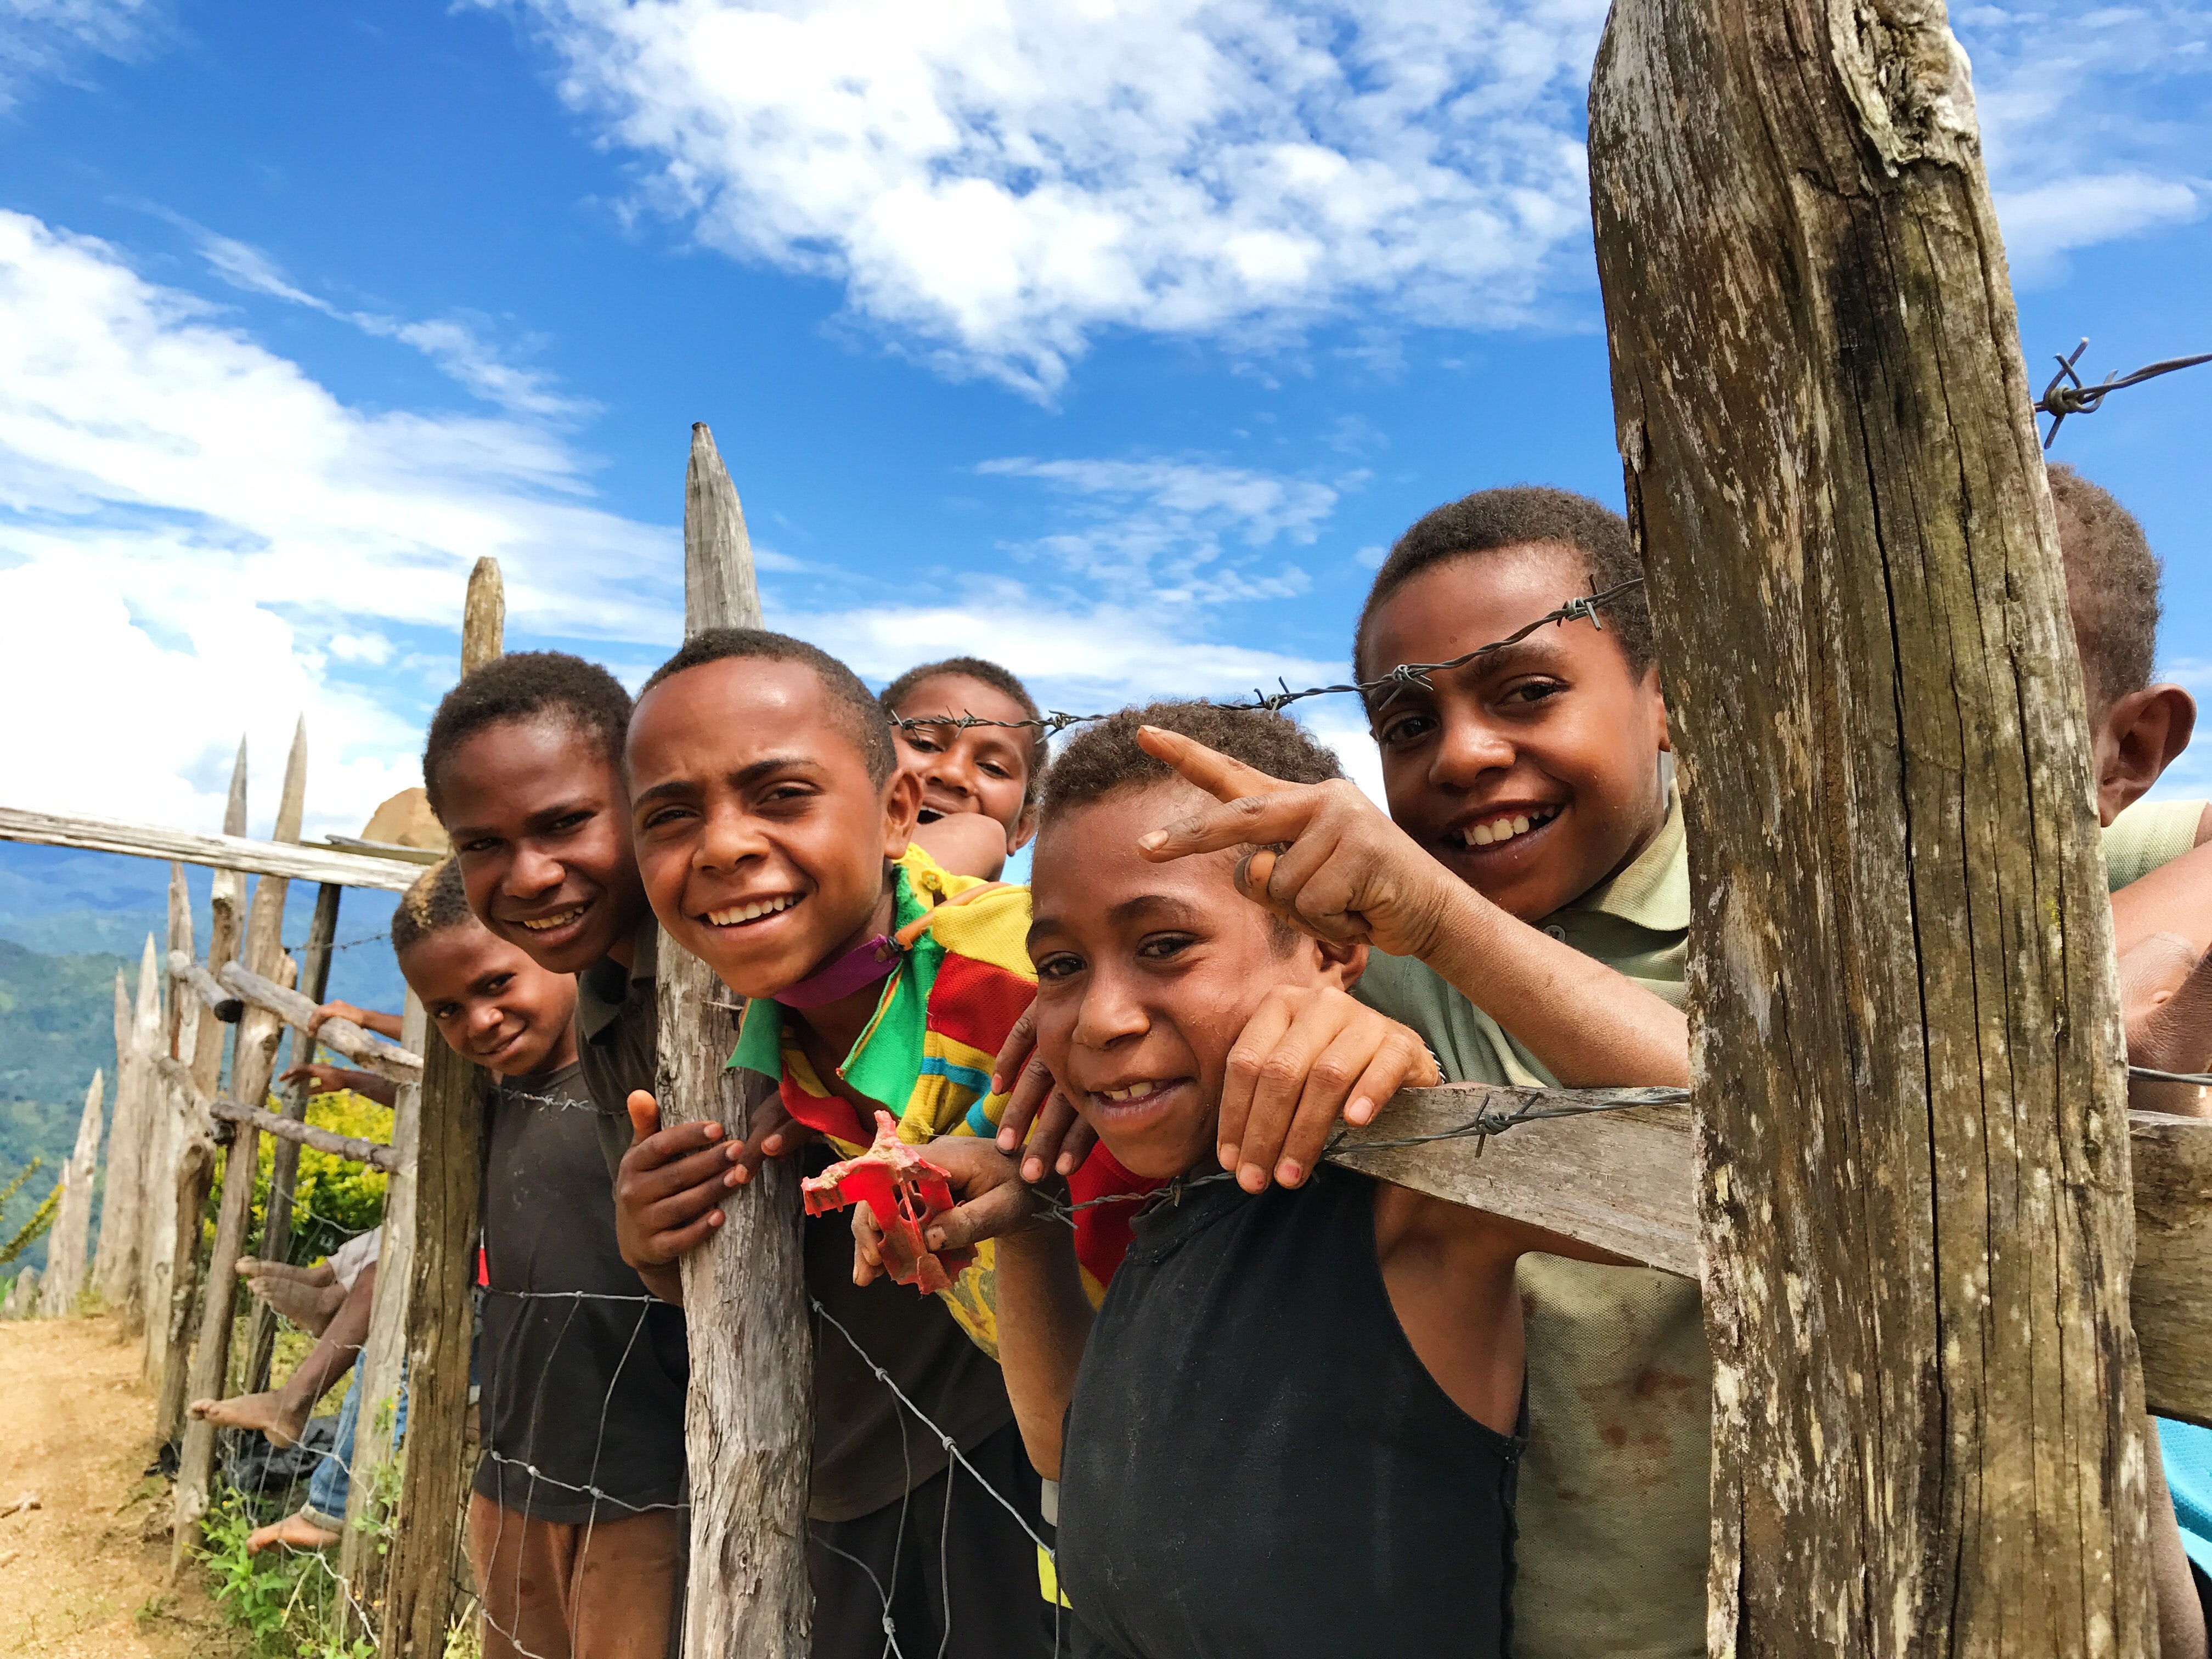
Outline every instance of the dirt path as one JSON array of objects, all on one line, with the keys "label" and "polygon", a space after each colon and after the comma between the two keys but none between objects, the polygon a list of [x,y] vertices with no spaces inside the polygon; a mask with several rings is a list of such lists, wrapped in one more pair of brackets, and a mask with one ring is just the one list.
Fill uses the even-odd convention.
[{"label": "dirt path", "polygon": [[[112,1318],[0,1323],[0,1510],[32,1493],[41,1507],[0,1520],[0,1656],[64,1656],[73,1659],[232,1659],[245,1645],[206,1597],[197,1567],[169,1584],[166,1482],[140,1477],[149,1452],[154,1400],[138,1377],[138,1348],[121,1342]],[[157,1540],[142,1540],[142,1528],[150,1521],[160,1526]]]}]

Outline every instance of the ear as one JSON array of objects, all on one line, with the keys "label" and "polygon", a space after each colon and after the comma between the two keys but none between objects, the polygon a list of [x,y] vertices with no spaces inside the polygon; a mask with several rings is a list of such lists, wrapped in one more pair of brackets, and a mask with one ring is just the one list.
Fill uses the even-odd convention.
[{"label": "ear", "polygon": [[1322,983],[1349,992],[1363,975],[1369,958],[1370,946],[1364,942],[1345,942],[1328,940],[1311,940],[1311,944],[1317,951]]},{"label": "ear", "polygon": [[2146,793],[2169,764],[2189,745],[2197,714],[2192,696],[2179,685],[2161,684],[2147,687],[2116,700],[2093,735],[2097,769],[2097,802],[2101,823],[2108,826],[2121,811]]},{"label": "ear", "polygon": [[904,854],[911,841],[921,803],[922,785],[917,775],[902,769],[894,772],[885,787],[884,799],[884,857],[895,860]]},{"label": "ear", "polygon": [[1008,837],[1007,851],[1010,857],[1029,843],[1036,836],[1038,815],[1036,803],[1033,800],[1026,803]]},{"label": "ear", "polygon": [[1656,746],[1659,752],[1672,753],[1671,725],[1657,665],[1656,661],[1648,671],[1648,687],[1655,708],[1657,725]]}]

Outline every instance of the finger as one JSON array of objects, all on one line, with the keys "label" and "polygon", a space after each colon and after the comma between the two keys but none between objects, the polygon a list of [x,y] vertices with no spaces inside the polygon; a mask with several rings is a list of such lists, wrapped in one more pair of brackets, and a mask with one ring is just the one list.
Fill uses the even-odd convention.
[{"label": "finger", "polygon": [[1311,786],[1300,786],[1283,793],[1241,798],[1223,805],[1208,807],[1139,836],[1137,845],[1143,855],[1156,863],[1199,854],[1255,844],[1295,842],[1325,804],[1326,798]]},{"label": "finger", "polygon": [[1061,1103],[1072,1121],[1061,1143],[1061,1148],[1054,1166],[1060,1176],[1071,1175],[1085,1163],[1097,1143],[1097,1132],[1088,1121],[1081,1117],[1062,1097]]},{"label": "finger", "polygon": [[993,1062],[991,1071],[991,1093],[999,1094],[1007,1091],[1008,1079],[1014,1078],[1035,1045],[1036,1007],[1034,999],[1011,1026]]},{"label": "finger", "polygon": [[1035,1136],[1038,1115],[1056,1085],[1041,1056],[1032,1054],[1020,1071],[1003,1111],[995,1142],[1000,1150],[1011,1155]]},{"label": "finger", "polygon": [[622,1191],[638,1202],[652,1202],[677,1191],[708,1183],[719,1184],[728,1166],[732,1149],[720,1142],[720,1125],[685,1125],[659,1133],[636,1146],[624,1157],[620,1172]]},{"label": "finger", "polygon": [[793,1120],[778,1102],[770,1103],[756,1113],[748,1138],[729,1148],[732,1166],[725,1178],[726,1186],[740,1186],[750,1181],[765,1158],[780,1156],[799,1146],[813,1137],[814,1132]]},{"label": "finger", "polygon": [[719,1206],[726,1194],[718,1173],[711,1178],[637,1206],[638,1231],[648,1237],[684,1227]]},{"label": "finger", "polygon": [[1224,801],[1304,787],[1273,777],[1184,735],[1161,728],[1140,726],[1137,739],[1144,750],[1170,765],[1189,781]]},{"label": "finger", "polygon": [[[1348,1021],[1349,1011],[1345,999],[1334,999],[1315,1004],[1291,1024],[1261,1061],[1250,1111],[1243,1129],[1237,1164],[1237,1183],[1249,1192],[1263,1192],[1270,1180],[1280,1178],[1285,1147],[1317,1066],[1321,1066]],[[1334,1088],[1340,1103],[1353,1074],[1342,1072],[1340,1060],[1336,1068],[1324,1071],[1318,1092],[1324,1097]],[[1292,1187],[1301,1183],[1311,1164],[1301,1160],[1283,1183]],[[1327,1108],[1332,1120],[1336,1107]]]},{"label": "finger", "polygon": [[1066,1173],[1066,1145],[1070,1133],[1081,1120],[1070,1096],[1050,1083],[1048,1076],[1045,1098],[1023,1152],[1021,1169],[1022,1180],[1033,1184],[1043,1179],[1050,1170]]},{"label": "finger", "polygon": [[853,1207],[852,1231],[854,1242],[854,1284],[864,1286],[872,1282],[881,1271],[881,1232],[875,1225],[871,1207],[865,1202],[858,1202]]},{"label": "finger", "polygon": [[1033,1196],[1028,1188],[1018,1182],[1006,1182],[933,1218],[923,1241],[933,1252],[964,1248],[1023,1229],[1030,1218]]},{"label": "finger", "polygon": [[627,1098],[626,1106],[633,1127],[634,1144],[653,1135],[659,1127],[660,1115],[655,1097],[647,1091],[633,1091]]},{"label": "finger", "polygon": [[[1273,1166],[1278,1183],[1294,1188],[1303,1183],[1316,1166],[1324,1146],[1364,1083],[1371,1091],[1388,1085],[1395,1094],[1395,1079],[1410,1063],[1395,1033],[1385,1033],[1378,1045],[1375,1029],[1349,1024],[1314,1061]],[[1370,1071],[1378,1073],[1376,1082],[1366,1082]]]},{"label": "finger", "polygon": [[1234,1043],[1226,1060],[1217,1133],[1218,1162],[1223,1169],[1234,1171],[1238,1166],[1240,1149],[1243,1144],[1252,1103],[1265,1059],[1273,1053],[1291,1022],[1291,1011],[1279,996],[1271,995],[1255,1010]]},{"label": "finger", "polygon": [[724,1212],[715,1207],[685,1227],[654,1234],[648,1237],[648,1246],[661,1263],[671,1262],[694,1249],[724,1224]]}]

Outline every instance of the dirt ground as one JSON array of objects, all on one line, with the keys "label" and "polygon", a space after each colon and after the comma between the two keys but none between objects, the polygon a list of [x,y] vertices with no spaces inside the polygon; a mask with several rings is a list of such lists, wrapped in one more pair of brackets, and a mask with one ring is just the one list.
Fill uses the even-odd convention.
[{"label": "dirt ground", "polygon": [[[228,1659],[244,1650],[241,1635],[226,1624],[204,1591],[200,1570],[192,1566],[170,1584],[166,1481],[141,1477],[150,1452],[153,1398],[138,1376],[138,1346],[124,1343],[112,1317],[0,1323],[0,1511],[31,1494],[40,1507],[0,1520],[0,1656],[33,1656],[94,1659]],[[149,1523],[159,1530],[151,1541],[142,1536]]]}]

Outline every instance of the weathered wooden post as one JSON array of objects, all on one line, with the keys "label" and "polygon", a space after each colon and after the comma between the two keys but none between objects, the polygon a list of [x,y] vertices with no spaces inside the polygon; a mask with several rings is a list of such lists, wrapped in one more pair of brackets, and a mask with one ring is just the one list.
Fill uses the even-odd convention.
[{"label": "weathered wooden post", "polygon": [[[686,1424],[691,1509],[690,1567],[684,1638],[686,1659],[802,1659],[808,1650],[812,1602],[805,1563],[806,1503],[811,1445],[811,1334],[803,1281],[798,1177],[787,1159],[771,1159],[723,1205],[726,1224],[682,1264],[691,1370]],[[667,1122],[714,1118],[739,1137],[746,1128],[740,1088],[725,1066],[735,1035],[731,1016],[714,1006],[729,996],[710,969],[662,934],[658,963],[659,1097]],[[695,424],[685,493],[686,634],[720,626],[761,626],[761,612],[742,507],[707,426]]]},{"label": "weathered wooden post", "polygon": [[[178,1403],[179,1415],[191,1399],[221,1397],[227,1381],[237,1284],[235,1265],[246,1245],[257,1174],[259,1133],[251,1123],[234,1125],[225,1161],[222,1198],[203,1280],[193,1240],[181,1239],[175,1272],[179,1298],[188,1298],[197,1286],[202,1304],[197,1347]],[[199,1522],[206,1510],[214,1464],[216,1426],[203,1419],[182,1419],[183,1440],[174,1493],[172,1573],[180,1568],[198,1540]],[[260,1108],[265,1098],[283,1025],[274,1012],[252,1006],[240,1022],[234,1047],[230,1097],[240,1105]],[[282,982],[282,927],[289,884],[284,878],[264,874],[257,879],[240,959],[251,971]],[[289,757],[271,839],[296,845],[303,826],[307,735],[301,717]]]},{"label": "weathered wooden post", "polygon": [[[115,1098],[101,1192],[101,1215],[91,1278],[95,1292],[112,1308],[126,1309],[137,1285],[145,1128],[144,1091],[132,1035],[136,1012],[120,968],[114,982],[114,1020],[117,1054]],[[152,958],[154,941],[149,935],[143,960]]]},{"label": "weathered wooden post", "polygon": [[1693,1054],[1707,1322],[1716,1370],[1709,1640],[1714,1655],[2142,1655],[2149,1650],[2142,1390],[2127,1301],[2132,1230],[2120,1030],[2078,673],[2013,304],[1979,150],[1968,72],[1940,4],[1891,0],[1616,0],[1589,99],[1592,196],[1629,510],[1647,562],[1690,817]]},{"label": "weathered wooden post", "polygon": [[[336,928],[344,888],[337,883],[320,884],[307,939],[301,954],[299,988],[310,1001],[319,1006],[326,998]],[[258,1249],[262,1258],[283,1261],[289,1253],[300,1149],[297,1142],[280,1139],[273,1150],[271,1178],[266,1201],[263,1237]],[[249,1394],[264,1390],[271,1362],[276,1324],[275,1312],[267,1302],[257,1300],[252,1311],[241,1391]],[[286,1087],[283,1115],[295,1121],[303,1121],[313,1095],[312,1085],[304,1079]],[[295,1030],[289,1042],[289,1056],[295,1066],[313,1061],[316,1042]]]},{"label": "weathered wooden post", "polygon": [[[159,1111],[149,1152],[159,1160],[149,1169],[143,1302],[147,1325],[146,1376],[157,1383],[156,1442],[166,1444],[178,1433],[184,1401],[182,1382],[193,1326],[191,1297],[175,1295],[177,1267],[195,1255],[199,1219],[211,1187],[214,1148],[207,1124],[189,1106]],[[244,926],[245,878],[238,871],[217,868],[212,875],[210,945],[204,960],[210,972],[218,972],[236,954]],[[189,1060],[192,1088],[202,1099],[218,1094],[227,1026],[208,1018],[196,1018],[196,1037]],[[247,750],[241,737],[225,812],[224,834],[243,836],[246,822]],[[156,1092],[156,1102],[181,1100],[174,1089]]]},{"label": "weathered wooden post", "polygon": [[67,1316],[84,1285],[90,1204],[102,1127],[104,1074],[96,1069],[88,1089],[76,1144],[63,1176],[61,1200],[48,1237],[47,1265],[40,1289],[40,1311],[46,1317]]},{"label": "weathered wooden post", "polygon": [[[464,1557],[459,1531],[474,1471],[465,1460],[472,1301],[489,1075],[449,1048],[435,1028],[426,1023],[414,1178],[414,1231],[404,1313],[409,1417],[395,1528],[386,1567],[380,1650],[382,1659],[441,1659],[454,1609],[457,1570]],[[461,675],[499,657],[503,641],[503,593],[498,562],[488,556],[477,560],[468,583],[462,632]]]}]

